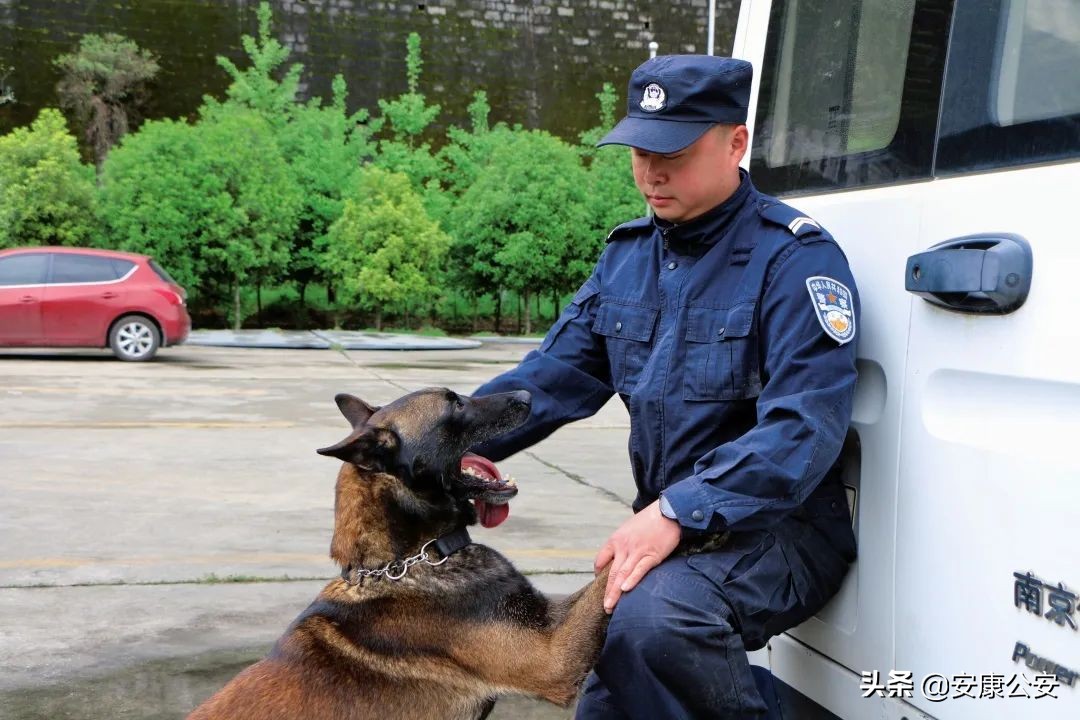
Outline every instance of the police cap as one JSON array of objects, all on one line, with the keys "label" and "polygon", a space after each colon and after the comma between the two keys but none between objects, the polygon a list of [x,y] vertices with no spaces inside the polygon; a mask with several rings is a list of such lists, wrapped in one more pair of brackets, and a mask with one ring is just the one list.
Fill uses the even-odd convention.
[{"label": "police cap", "polygon": [[676,152],[692,144],[710,127],[716,124],[743,124],[747,118],[752,75],[752,64],[743,60],[705,55],[670,55],[651,58],[634,70],[629,81],[627,116],[596,145],[626,145],[656,153]]}]

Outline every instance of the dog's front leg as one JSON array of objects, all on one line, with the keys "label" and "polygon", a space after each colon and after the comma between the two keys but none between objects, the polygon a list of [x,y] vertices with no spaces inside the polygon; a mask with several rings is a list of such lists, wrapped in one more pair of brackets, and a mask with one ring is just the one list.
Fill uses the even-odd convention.
[{"label": "dog's front leg", "polygon": [[447,624],[444,615],[441,624],[423,628],[420,623],[409,630],[428,640],[437,636],[445,641],[445,651],[463,674],[459,681],[478,681],[492,694],[521,693],[539,697],[565,707],[574,701],[580,684],[595,662],[602,644],[607,618],[602,602],[608,574],[606,569],[586,587],[552,609],[547,626],[534,629],[518,622],[457,623]]},{"label": "dog's front leg", "polygon": [[602,646],[607,618],[602,602],[608,574],[606,569],[586,587],[551,610],[548,624],[541,628],[531,628],[526,624],[505,620],[493,622],[447,622],[445,615],[433,616],[430,623],[411,623],[407,630],[411,642],[431,644],[433,638],[439,638],[444,658],[450,656],[454,670],[445,666],[438,672],[447,684],[476,687],[477,680],[485,694],[522,693],[542,698],[565,707],[573,702],[580,684],[594,664]]},{"label": "dog's front leg", "polygon": [[609,617],[603,610],[603,598],[610,570],[606,567],[591,583],[552,608],[552,647],[551,668],[554,674],[553,680],[560,688],[560,699],[546,698],[560,705],[569,705],[576,696],[578,688],[596,662],[604,641],[605,631]]}]

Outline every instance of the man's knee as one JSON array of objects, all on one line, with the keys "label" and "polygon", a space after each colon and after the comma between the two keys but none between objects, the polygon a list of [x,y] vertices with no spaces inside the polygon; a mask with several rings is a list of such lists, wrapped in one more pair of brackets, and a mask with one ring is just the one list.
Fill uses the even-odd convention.
[{"label": "man's knee", "polygon": [[731,611],[720,590],[683,561],[682,566],[664,564],[650,572],[638,586],[619,600],[609,625],[607,637],[596,671],[598,682],[604,683],[612,696],[611,705],[622,709],[630,717],[755,717],[763,706],[753,683],[742,642],[730,621]]},{"label": "man's knee", "polygon": [[608,628],[608,645],[604,652],[615,649],[640,653],[651,662],[661,662],[672,653],[676,653],[675,658],[684,657],[687,643],[713,645],[726,642],[733,633],[728,605],[715,586],[676,559],[654,569],[630,592],[623,595],[616,606]]}]

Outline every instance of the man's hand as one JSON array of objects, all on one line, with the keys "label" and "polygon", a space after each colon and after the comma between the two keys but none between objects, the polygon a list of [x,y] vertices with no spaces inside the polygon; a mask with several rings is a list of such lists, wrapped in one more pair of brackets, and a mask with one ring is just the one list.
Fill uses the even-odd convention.
[{"label": "man's hand", "polygon": [[610,537],[598,553],[594,564],[597,572],[611,564],[604,600],[605,611],[611,614],[622,593],[632,590],[645,574],[669,556],[680,542],[681,530],[678,523],[661,515],[658,501],[651,504],[622,524]]}]

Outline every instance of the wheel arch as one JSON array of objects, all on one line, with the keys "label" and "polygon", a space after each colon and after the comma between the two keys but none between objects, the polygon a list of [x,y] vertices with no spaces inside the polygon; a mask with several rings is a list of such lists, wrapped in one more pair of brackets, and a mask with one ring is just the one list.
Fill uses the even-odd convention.
[{"label": "wheel arch", "polygon": [[107,328],[102,347],[108,348],[110,343],[110,338],[117,323],[123,318],[135,316],[143,317],[151,322],[157,330],[160,341],[160,347],[167,347],[167,339],[162,324],[150,313],[143,311],[127,311],[118,314],[116,317],[112,319]]}]

